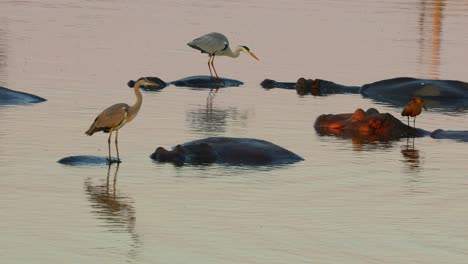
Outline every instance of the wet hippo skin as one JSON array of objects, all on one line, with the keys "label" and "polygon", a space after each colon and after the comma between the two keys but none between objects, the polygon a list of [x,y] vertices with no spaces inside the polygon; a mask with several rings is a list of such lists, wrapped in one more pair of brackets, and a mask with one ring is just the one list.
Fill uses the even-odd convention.
[{"label": "wet hippo skin", "polygon": [[0,86],[0,105],[11,105],[20,104],[37,103],[47,101],[44,98],[31,94],[13,90],[3,87]]},{"label": "wet hippo skin", "polygon": [[159,146],[150,157],[154,160],[162,162],[171,162],[180,165],[185,163],[204,164],[216,163],[238,165],[272,165],[294,163],[304,159],[292,152],[272,143],[262,140],[247,138],[212,137],[198,140],[175,146],[172,150],[167,150]]},{"label": "wet hippo skin", "polygon": [[381,113],[372,107],[365,112],[359,108],[353,113],[320,115],[316,120],[314,126],[318,133],[324,135],[333,135],[345,137],[367,138],[370,141],[382,141],[398,139],[404,137],[421,137],[429,134],[429,132],[408,126],[392,115],[388,113]]},{"label": "wet hippo skin", "polygon": [[160,90],[168,86],[172,85],[178,87],[186,87],[196,89],[212,89],[232,87],[237,87],[243,85],[242,81],[232,79],[224,78],[219,78],[218,81],[211,78],[211,76],[190,76],[174,81],[170,82],[166,82],[157,77],[144,77],[150,81],[158,84],[155,86],[150,86],[142,87],[142,89],[149,91],[155,91]]},{"label": "wet hippo skin", "polygon": [[328,114],[320,115],[316,120],[314,126],[319,135],[331,135],[346,138],[350,138],[368,142],[379,141],[386,141],[398,139],[406,137],[418,137],[429,136],[435,139],[450,139],[463,142],[468,142],[468,131],[446,130],[438,129],[432,132],[417,128],[411,127],[402,122],[389,113],[379,113],[375,108],[370,108],[365,112],[359,108],[354,113],[334,114]]}]

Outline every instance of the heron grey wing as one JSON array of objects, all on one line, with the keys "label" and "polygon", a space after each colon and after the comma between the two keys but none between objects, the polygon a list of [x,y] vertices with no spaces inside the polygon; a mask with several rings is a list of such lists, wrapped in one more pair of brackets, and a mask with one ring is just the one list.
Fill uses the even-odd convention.
[{"label": "heron grey wing", "polygon": [[189,46],[197,48],[207,53],[212,54],[225,49],[229,46],[229,42],[228,40],[223,34],[215,32],[214,32],[207,34],[195,39],[187,44],[189,45]]},{"label": "heron grey wing", "polygon": [[115,104],[106,109],[96,118],[95,123],[95,127],[98,128],[114,128],[118,126],[124,121],[127,115],[128,110],[129,106],[127,104],[123,103],[118,103],[120,104]]}]

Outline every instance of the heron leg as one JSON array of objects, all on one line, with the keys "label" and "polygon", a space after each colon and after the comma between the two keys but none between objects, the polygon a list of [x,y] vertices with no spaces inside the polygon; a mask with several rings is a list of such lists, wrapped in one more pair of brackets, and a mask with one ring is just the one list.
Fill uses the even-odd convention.
[{"label": "heron leg", "polygon": [[111,157],[111,151],[110,144],[112,132],[112,130],[110,130],[108,140],[108,150],[109,160],[108,158],[109,164],[110,164],[112,160]]},{"label": "heron leg", "polygon": [[216,77],[216,78],[219,82],[219,78],[218,75],[214,66],[214,61],[215,55],[213,55],[213,57],[211,61],[211,65],[215,73]]},{"label": "heron leg", "polygon": [[211,78],[213,79],[213,76],[211,68],[210,62],[212,58],[213,57],[215,57],[213,55],[209,55],[208,65],[210,73]]},{"label": "heron leg", "polygon": [[408,127],[410,125],[409,120],[409,116],[407,116],[408,122]]},{"label": "heron leg", "polygon": [[415,115],[413,122],[413,126],[415,129],[415,123],[416,117]]},{"label": "heron leg", "polygon": [[120,163],[119,151],[118,146],[118,130],[116,130],[115,143],[117,154],[117,162]]}]

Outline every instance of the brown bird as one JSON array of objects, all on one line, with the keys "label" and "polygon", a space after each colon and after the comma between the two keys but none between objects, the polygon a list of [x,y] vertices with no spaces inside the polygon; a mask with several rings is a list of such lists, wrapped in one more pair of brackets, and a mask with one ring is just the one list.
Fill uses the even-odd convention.
[{"label": "brown bird", "polygon": [[139,89],[141,85],[153,85],[157,86],[157,84],[153,82],[149,81],[145,78],[139,78],[136,82],[132,80],[128,82],[128,86],[134,88],[134,92],[136,96],[136,101],[134,105],[130,106],[124,103],[115,104],[109,107],[100,113],[96,118],[90,128],[84,133],[91,136],[96,132],[102,131],[105,133],[109,133],[108,144],[109,159],[109,163],[112,163],[110,143],[113,130],[116,132],[115,140],[115,144],[117,153],[117,162],[120,163],[120,160],[118,146],[118,130],[124,126],[127,123],[133,120],[138,113],[142,104],[142,95]]},{"label": "brown bird", "polygon": [[417,97],[413,97],[409,103],[405,106],[401,114],[403,116],[407,116],[408,118],[408,127],[409,125],[409,116],[414,117],[413,126],[414,128],[415,126],[415,122],[416,116],[420,114],[423,107],[427,112],[427,109],[424,104],[424,100],[422,98],[415,96]]}]

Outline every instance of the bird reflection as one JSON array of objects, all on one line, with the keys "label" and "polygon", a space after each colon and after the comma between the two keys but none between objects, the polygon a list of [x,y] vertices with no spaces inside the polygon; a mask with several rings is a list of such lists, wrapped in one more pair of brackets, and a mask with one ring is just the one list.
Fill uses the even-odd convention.
[{"label": "bird reflection", "polygon": [[107,222],[106,226],[110,229],[109,232],[119,233],[126,232],[130,234],[131,240],[130,244],[131,248],[128,252],[128,257],[133,260],[137,255],[142,245],[142,243],[138,235],[135,230],[136,217],[135,216],[135,210],[132,205],[133,201],[128,197],[119,194],[116,186],[117,184],[117,178],[119,167],[118,163],[113,174],[113,178],[111,180],[111,170],[112,164],[109,164],[105,183],[98,185],[94,185],[89,178],[85,182],[85,190],[89,200],[92,204],[93,212],[97,215],[99,219],[103,219]]},{"label": "bird reflection", "polygon": [[415,149],[415,139],[413,136],[411,139],[407,137],[406,145],[402,146],[401,154],[402,153],[404,159],[402,161],[406,163],[407,164],[410,171],[412,171],[419,170],[420,164],[420,155],[419,150]]},{"label": "bird reflection", "polygon": [[215,136],[225,132],[228,122],[239,122],[244,123],[248,118],[248,112],[240,113],[236,107],[223,107],[223,108],[216,106],[215,100],[217,94],[215,90],[214,92],[210,92],[206,99],[206,104],[202,105],[198,108],[188,111],[186,115],[186,120],[188,124],[192,131],[196,133],[211,136]]}]

